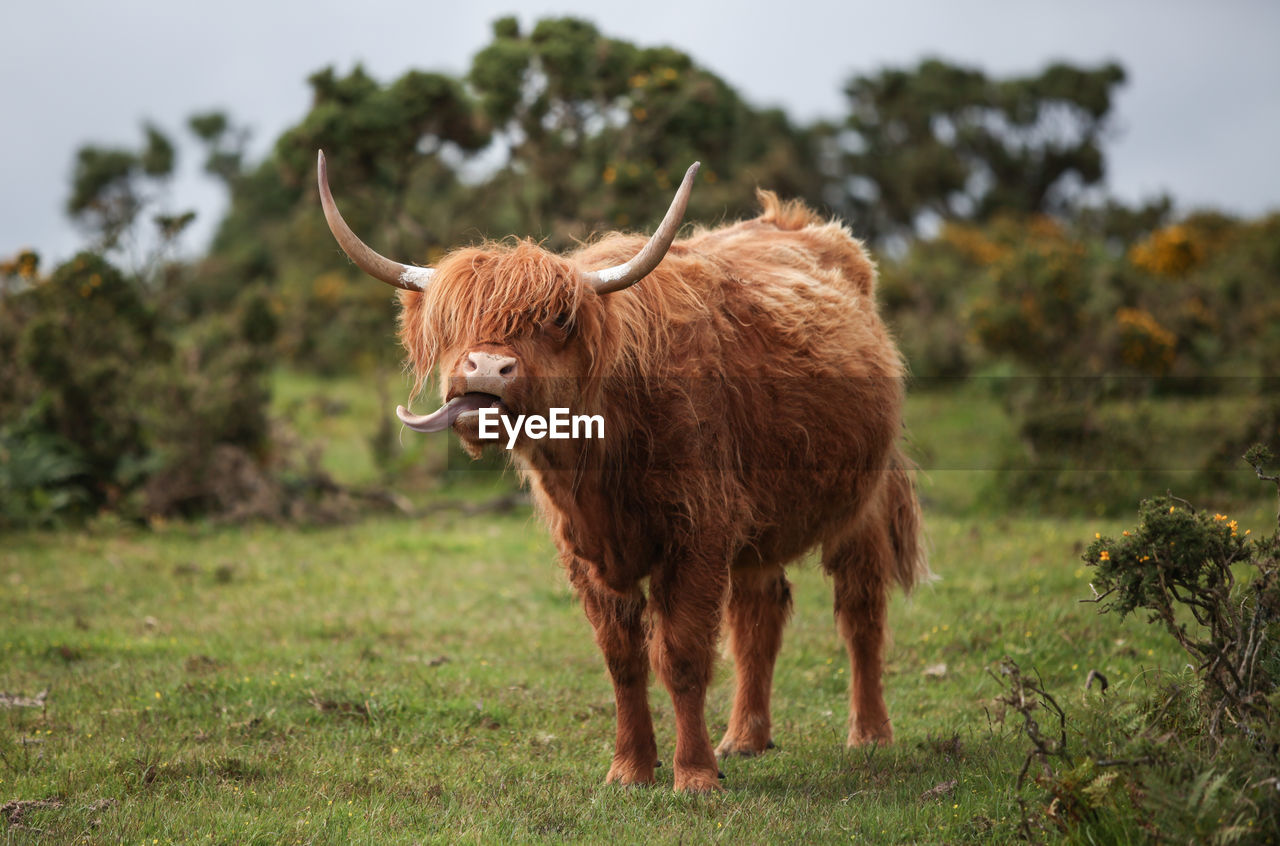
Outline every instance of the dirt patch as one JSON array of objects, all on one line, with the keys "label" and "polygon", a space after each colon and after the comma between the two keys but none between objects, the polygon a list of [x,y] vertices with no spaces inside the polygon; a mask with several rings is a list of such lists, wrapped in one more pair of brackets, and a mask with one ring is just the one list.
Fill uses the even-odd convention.
[{"label": "dirt patch", "polygon": [[919,798],[921,802],[926,802],[940,799],[944,797],[948,796],[954,792],[958,784],[957,780],[953,779],[938,784],[922,793]]},{"label": "dirt patch", "polygon": [[338,700],[323,698],[313,694],[310,700],[310,704],[323,714],[330,714],[342,717],[358,718],[367,721],[371,718],[367,702],[358,702]]},{"label": "dirt patch", "polygon": [[184,668],[187,673],[196,674],[202,674],[214,672],[222,668],[222,663],[208,655],[198,654],[187,658],[184,664]]},{"label": "dirt patch", "polygon": [[33,810],[52,809],[62,808],[64,804],[63,800],[56,798],[35,800],[13,800],[0,807],[0,817],[3,817],[11,830],[24,830],[39,833],[41,829],[34,828],[25,824],[26,814]]},{"label": "dirt patch", "polygon": [[45,708],[49,690],[45,689],[32,697],[25,696],[21,694],[12,694],[0,691],[0,708],[16,708],[20,707]]},{"label": "dirt patch", "polygon": [[[4,819],[12,830],[24,830],[42,834],[42,830],[26,824],[24,819],[27,812],[48,809],[60,809],[69,806],[64,800],[56,798],[37,800],[13,800],[0,807],[0,818]],[[74,809],[88,816],[88,827],[97,828],[102,822],[100,814],[118,805],[119,800],[111,798],[102,798]]]},{"label": "dirt patch", "polygon": [[962,761],[965,757],[965,751],[958,733],[947,736],[936,736],[930,733],[925,740],[918,743],[916,747],[926,752],[931,756],[951,761]]},{"label": "dirt patch", "polygon": [[197,781],[257,782],[265,779],[269,774],[265,768],[236,757],[221,756],[211,759],[192,759],[168,762],[161,762],[139,758],[120,763],[116,768],[117,772],[135,781],[140,788],[148,788],[158,783],[168,782]]}]

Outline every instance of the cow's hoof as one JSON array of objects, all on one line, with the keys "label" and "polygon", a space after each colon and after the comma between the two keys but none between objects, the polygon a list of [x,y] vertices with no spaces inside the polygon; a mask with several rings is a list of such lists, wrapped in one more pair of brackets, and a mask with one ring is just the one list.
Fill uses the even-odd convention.
[{"label": "cow's hoof", "polygon": [[722,792],[724,788],[720,784],[720,774],[717,770],[705,771],[699,770],[685,773],[677,773],[675,779],[675,789],[680,792],[693,793],[711,793]]},{"label": "cow's hoof", "polygon": [[757,741],[731,739],[726,736],[716,748],[715,753],[718,759],[733,757],[753,757],[761,754],[766,750],[775,748],[774,742],[770,739],[763,742]]},{"label": "cow's hoof", "polygon": [[847,741],[847,746],[851,748],[867,746],[885,746],[893,743],[893,734],[891,726],[886,722],[872,728],[860,728],[856,727],[850,730]]},{"label": "cow's hoof", "polygon": [[652,764],[646,765],[615,759],[612,764],[606,779],[606,784],[618,784],[624,786],[645,786],[652,785],[655,781]]}]

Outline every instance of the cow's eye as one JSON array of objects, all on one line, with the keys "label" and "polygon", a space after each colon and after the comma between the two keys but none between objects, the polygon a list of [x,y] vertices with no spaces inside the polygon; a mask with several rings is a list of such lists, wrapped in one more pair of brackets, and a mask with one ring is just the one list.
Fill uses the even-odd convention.
[{"label": "cow's eye", "polygon": [[555,315],[552,319],[552,324],[557,328],[563,331],[569,327],[572,320],[572,314],[567,311]]}]

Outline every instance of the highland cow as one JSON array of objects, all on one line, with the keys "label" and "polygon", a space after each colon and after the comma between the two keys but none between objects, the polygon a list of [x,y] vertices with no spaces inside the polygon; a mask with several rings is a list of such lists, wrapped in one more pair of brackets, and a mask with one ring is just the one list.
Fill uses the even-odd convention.
[{"label": "highland cow", "polygon": [[[400,334],[419,387],[438,369],[443,406],[422,417],[396,408],[406,426],[426,433],[452,427],[473,457],[490,443],[478,438],[480,410],[545,415],[557,407],[604,418],[604,438],[555,439],[518,436],[509,457],[529,486],[595,633],[613,684],[617,707],[616,748],[606,781],[630,785],[653,783],[658,756],[646,691],[651,665],[670,693],[675,713],[674,787],[681,791],[719,790],[718,756],[759,754],[772,746],[770,707],[772,675],[792,601],[784,567],[816,546],[834,584],[835,616],[851,662],[849,745],[890,741],[893,735],[881,688],[888,590],[895,583],[908,590],[926,575],[912,471],[897,445],[901,427],[903,363],[875,307],[875,267],[842,224],[822,220],[802,204],[760,191],[761,216],[674,241],[698,165],[690,167],[663,222],[651,239],[611,232],[567,255],[552,254],[529,240],[454,250],[430,269],[401,264],[375,253],[350,231],[335,208],[321,153],[317,176],[326,219],[343,250],[368,274],[402,289]],[[723,618],[727,621],[737,683],[726,734],[713,752],[703,712]]]}]

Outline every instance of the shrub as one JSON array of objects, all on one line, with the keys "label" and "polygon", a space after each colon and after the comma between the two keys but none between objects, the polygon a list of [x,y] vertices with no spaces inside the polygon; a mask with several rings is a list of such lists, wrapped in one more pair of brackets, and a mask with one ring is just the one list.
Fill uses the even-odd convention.
[{"label": "shrub", "polygon": [[[1198,511],[1188,503],[1168,495],[1142,502],[1139,526],[1117,538],[1098,536],[1083,557],[1094,569],[1104,611],[1117,612],[1123,617],[1140,609],[1147,611],[1149,622],[1160,623],[1190,656],[1204,681],[1209,714],[1205,731],[1217,741],[1232,727],[1253,737],[1266,732],[1274,717],[1269,699],[1280,676],[1280,565],[1274,553],[1275,537],[1256,543],[1228,515]],[[1250,578],[1237,578],[1236,571],[1244,568]]]},{"label": "shrub", "polygon": [[33,423],[33,417],[38,416],[39,408],[34,408],[14,422],[0,426],[0,528],[20,526],[46,526],[55,523],[62,514],[73,510],[83,502],[83,492],[72,486],[72,480],[83,472],[84,467],[73,455],[69,445],[56,436],[39,430]]},{"label": "shrub", "polygon": [[[1185,501],[1168,495],[1143,501],[1137,526],[1114,538],[1097,534],[1083,556],[1093,570],[1093,599],[1104,612],[1124,616],[1143,611],[1184,649],[1193,662],[1184,672],[1157,676],[1144,697],[1105,699],[1106,679],[1094,671],[1089,679],[1101,681],[1100,692],[1069,712],[1031,675],[1006,658],[997,677],[1005,691],[996,699],[999,720],[1010,710],[1023,716],[1022,734],[1031,745],[1017,782],[1022,818],[1019,831],[1028,840],[1039,840],[1051,824],[1079,842],[1120,842],[1149,839],[1164,842],[1225,843],[1273,843],[1280,834],[1280,794],[1275,767],[1280,741],[1280,515],[1275,535],[1256,539],[1227,515],[1197,510]],[[1272,457],[1264,447],[1255,447],[1245,455],[1258,477],[1280,486],[1280,475],[1265,472]],[[1028,773],[1042,791],[1039,802],[1028,802],[1021,793]]]},{"label": "shrub", "polygon": [[263,381],[272,326],[250,300],[239,312],[206,318],[179,332],[173,323],[162,322],[149,289],[96,254],[82,253],[43,279],[32,275],[24,287],[0,298],[0,448],[6,453],[1,521],[14,525],[46,524],[55,516],[82,515],[106,507],[139,516],[227,509],[227,500],[210,492],[219,485],[214,458],[234,448],[260,468],[268,453],[267,393]]},{"label": "shrub", "polygon": [[[1000,374],[993,383],[1020,435],[1000,463],[991,498],[1008,503],[1104,513],[1130,507],[1142,492],[1170,483],[1166,470],[1204,470],[1204,481],[1221,489],[1227,477],[1221,472],[1249,442],[1276,437],[1277,405],[1247,398],[1275,394],[1253,386],[1280,365],[1280,253],[1275,246],[1280,217],[1244,222],[1202,212],[1156,230],[1129,250],[1084,228],[1067,226],[1047,218],[997,219],[981,227],[945,224],[936,238],[913,245],[903,257],[886,265],[882,292],[886,311],[904,336],[903,346],[917,376]],[[1180,430],[1191,421],[1142,408],[1150,397],[1209,394],[1231,397],[1241,413],[1221,417],[1228,422],[1194,436]]]},{"label": "shrub", "polygon": [[244,339],[245,321],[230,317],[214,317],[199,324],[176,344],[176,356],[145,371],[140,380],[152,401],[142,407],[150,469],[141,488],[142,500],[137,506],[146,513],[167,516],[189,516],[201,513],[239,513],[248,502],[259,503],[253,510],[261,515],[277,512],[276,496],[265,469],[270,455],[270,427],[266,412],[270,397],[264,379],[268,358],[263,348]]},{"label": "shrub", "polygon": [[5,389],[0,400],[0,418],[13,421],[10,432],[27,438],[39,433],[83,467],[74,479],[88,506],[114,501],[129,479],[131,467],[147,453],[140,411],[143,398],[138,389],[138,369],[168,358],[171,348],[159,331],[153,311],[145,304],[140,286],[97,255],[84,252],[56,269],[51,277],[3,300],[0,330],[7,353],[0,382]]}]

